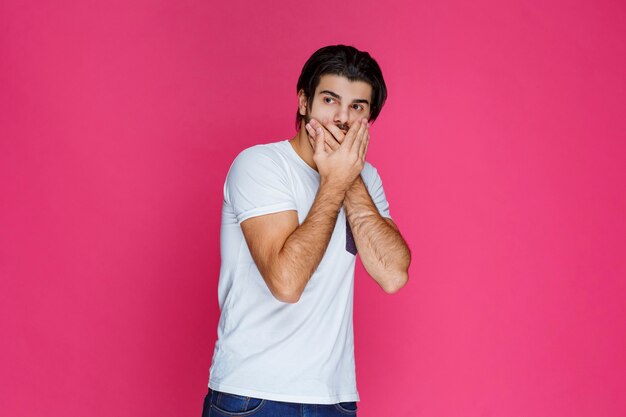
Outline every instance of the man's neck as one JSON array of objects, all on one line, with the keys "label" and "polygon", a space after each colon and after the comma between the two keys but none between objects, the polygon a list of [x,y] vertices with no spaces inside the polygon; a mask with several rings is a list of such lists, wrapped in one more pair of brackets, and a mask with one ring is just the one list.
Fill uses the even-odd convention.
[{"label": "man's neck", "polygon": [[317,167],[313,159],[313,150],[309,141],[307,133],[304,127],[304,123],[302,120],[300,128],[295,136],[291,139],[289,141],[291,145],[296,152],[304,161],[308,165],[312,168],[317,171]]}]

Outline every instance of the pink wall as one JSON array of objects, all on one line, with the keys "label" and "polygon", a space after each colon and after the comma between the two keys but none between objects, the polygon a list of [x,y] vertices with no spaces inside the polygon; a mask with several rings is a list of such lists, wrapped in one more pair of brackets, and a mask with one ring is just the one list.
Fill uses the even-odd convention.
[{"label": "pink wall", "polygon": [[626,167],[626,5],[617,1],[551,1],[339,2],[299,3],[168,1],[26,1],[0,2],[0,416],[199,416],[216,332],[219,223],[223,179],[234,156],[247,145],[291,138],[296,107],[295,84],[302,64],[317,47],[346,42],[373,53],[383,68],[390,91],[388,104],[373,127],[369,158],[382,174],[394,217],[414,252],[410,283],[398,295],[386,296],[358,266],[355,311],[360,416],[569,417],[626,415]]}]

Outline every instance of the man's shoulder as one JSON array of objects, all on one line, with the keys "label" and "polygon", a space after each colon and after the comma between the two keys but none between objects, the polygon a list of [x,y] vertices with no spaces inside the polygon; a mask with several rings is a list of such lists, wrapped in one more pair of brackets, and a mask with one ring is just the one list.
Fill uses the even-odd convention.
[{"label": "man's shoulder", "polygon": [[238,154],[235,160],[244,159],[269,158],[272,159],[278,159],[284,147],[285,141],[278,141],[269,143],[257,144],[244,149]]},{"label": "man's shoulder", "polygon": [[280,141],[276,142],[268,143],[254,145],[244,149],[236,156],[230,168],[230,172],[247,172],[254,176],[259,172],[280,170],[284,162],[283,152],[285,141]]},{"label": "man's shoulder", "polygon": [[369,162],[365,161],[363,168],[361,172],[362,176],[366,178],[363,179],[369,179],[378,175],[378,171],[377,171],[376,167]]},{"label": "man's shoulder", "polygon": [[372,171],[376,171],[376,168],[370,162],[366,161],[364,162],[363,171],[371,172]]}]

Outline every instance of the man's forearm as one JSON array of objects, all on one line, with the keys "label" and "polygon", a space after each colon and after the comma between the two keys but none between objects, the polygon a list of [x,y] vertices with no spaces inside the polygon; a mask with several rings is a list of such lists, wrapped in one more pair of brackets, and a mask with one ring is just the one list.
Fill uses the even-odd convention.
[{"label": "man's forearm", "polygon": [[291,301],[296,301],[302,293],[310,278],[317,268],[328,246],[337,219],[338,213],[345,196],[345,190],[332,184],[322,181],[312,206],[304,222],[296,228],[286,240],[276,259],[276,266],[275,270],[279,271],[280,280],[284,288],[288,289]]},{"label": "man's forearm", "polygon": [[344,206],[360,258],[367,271],[379,284],[385,291],[391,293],[396,291],[403,286],[408,278],[408,270],[411,256],[408,247],[399,232],[380,215],[367,190],[363,181],[359,175],[346,194],[344,201]]}]

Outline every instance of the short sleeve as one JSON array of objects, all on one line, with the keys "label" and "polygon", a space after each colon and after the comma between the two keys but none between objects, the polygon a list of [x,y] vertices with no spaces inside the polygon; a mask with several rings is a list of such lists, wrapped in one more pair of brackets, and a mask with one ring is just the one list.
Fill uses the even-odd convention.
[{"label": "short sleeve", "polygon": [[239,224],[248,218],[282,211],[298,209],[291,191],[290,182],[284,169],[281,165],[279,157],[271,150],[265,148],[262,144],[242,151],[234,160],[229,170],[224,186],[224,200],[232,209]]},{"label": "short sleeve", "polygon": [[388,201],[387,201],[383,187],[382,181],[375,167],[367,162],[362,172],[362,177],[369,193],[381,216],[391,218]]}]

